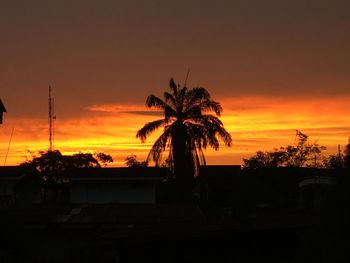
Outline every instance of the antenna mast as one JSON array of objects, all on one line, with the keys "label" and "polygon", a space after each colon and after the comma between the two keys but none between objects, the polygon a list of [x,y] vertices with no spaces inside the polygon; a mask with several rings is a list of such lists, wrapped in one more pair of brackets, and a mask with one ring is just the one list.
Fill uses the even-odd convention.
[{"label": "antenna mast", "polygon": [[187,86],[187,82],[190,71],[190,69],[188,69],[187,74],[185,79],[184,86],[185,88]]},{"label": "antenna mast", "polygon": [[53,149],[53,119],[54,121],[53,112],[54,111],[53,98],[51,96],[51,86],[49,86],[49,96],[48,100],[49,114],[49,151],[52,151]]}]

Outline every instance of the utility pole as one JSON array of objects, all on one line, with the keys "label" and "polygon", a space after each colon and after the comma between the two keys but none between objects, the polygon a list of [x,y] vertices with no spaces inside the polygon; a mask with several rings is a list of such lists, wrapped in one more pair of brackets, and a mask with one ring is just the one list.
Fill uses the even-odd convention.
[{"label": "utility pole", "polygon": [[187,74],[185,79],[184,86],[185,88],[187,85],[187,81],[189,76],[190,70],[191,69],[188,69]]},{"label": "utility pole", "polygon": [[314,167],[317,168],[317,157],[315,153],[314,160]]},{"label": "utility pole", "polygon": [[341,152],[340,144],[338,144],[338,158],[339,166],[342,167],[342,163]]}]

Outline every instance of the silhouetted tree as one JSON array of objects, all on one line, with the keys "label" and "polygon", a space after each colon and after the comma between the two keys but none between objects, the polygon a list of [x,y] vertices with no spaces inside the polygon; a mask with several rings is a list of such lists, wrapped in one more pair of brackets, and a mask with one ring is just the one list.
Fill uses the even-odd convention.
[{"label": "silhouetted tree", "polygon": [[107,163],[113,163],[114,160],[113,159],[111,155],[100,152],[101,153],[96,154],[96,159],[102,163],[103,163],[105,167],[109,164]]},{"label": "silhouetted tree", "polygon": [[337,155],[330,155],[326,158],[324,160],[324,166],[327,168],[333,169],[338,168],[350,168],[350,139],[349,137],[349,141],[344,150],[343,153],[335,154]]},{"label": "silhouetted tree", "polygon": [[30,173],[34,173],[39,175],[44,181],[56,182],[61,179],[62,174],[68,169],[77,168],[100,168],[101,166],[94,156],[90,153],[80,153],[74,154],[70,156],[62,155],[60,151],[56,150],[44,152],[44,151],[39,152],[39,156],[34,156],[32,160],[26,162],[21,164],[21,166],[26,167]]},{"label": "silhouetted tree", "polygon": [[326,157],[323,161],[324,167],[329,169],[333,169],[342,168],[344,167],[344,155],[342,154],[338,155],[330,155]]},{"label": "silhouetted tree", "polygon": [[[315,142],[313,143],[309,143],[308,140],[309,137],[305,134],[298,130],[296,130],[296,134],[297,144],[294,146],[289,145],[286,147],[281,147],[282,152],[284,150],[286,154],[286,166],[293,167],[301,167],[305,166],[314,167],[318,167],[320,163],[317,163],[317,158],[326,147],[322,146]],[[308,161],[312,161],[308,163]]]},{"label": "silhouetted tree", "polygon": [[49,151],[45,152],[43,151],[39,152],[39,156],[34,156],[32,160],[24,162],[19,166],[25,167],[30,174],[38,174],[45,181],[49,181],[56,182],[65,168],[65,160],[63,156],[60,151]]},{"label": "silhouetted tree", "polygon": [[74,154],[71,156],[64,156],[64,158],[68,167],[77,168],[100,168],[101,166],[97,159],[90,153],[76,153],[78,154]]},{"label": "silhouetted tree", "polygon": [[138,161],[136,155],[130,155],[128,156],[127,156],[125,160],[125,164],[129,167],[146,167],[148,166],[148,162],[146,161]]},{"label": "silhouetted tree", "polygon": [[265,168],[269,168],[278,167],[282,166],[285,160],[285,152],[276,150],[273,152],[266,152],[260,151],[256,152],[256,154],[248,159],[243,159],[244,165],[245,168],[254,169]]},{"label": "silhouetted tree", "polygon": [[253,156],[248,159],[243,159],[244,168],[252,169],[256,169],[266,167],[266,168],[286,166],[287,167],[320,167],[323,165],[319,156],[326,147],[322,146],[315,142],[310,144],[308,141],[308,136],[300,131],[296,129],[296,137],[297,143],[294,145],[290,145],[276,149],[272,152],[265,152],[259,151]]},{"label": "silhouetted tree", "polygon": [[[203,149],[206,149],[208,145],[218,151],[219,145],[218,137],[220,137],[226,145],[230,146],[232,141],[230,134],[225,129],[222,122],[218,118],[222,111],[221,104],[211,99],[209,92],[206,89],[201,87],[189,88],[176,85],[173,79],[169,79],[170,92],[163,92],[164,100],[154,95],[148,96],[146,103],[147,107],[152,107],[160,109],[164,112],[164,118],[145,124],[143,128],[138,131],[136,136],[144,142],[149,135],[159,128],[164,128],[163,132],[153,145],[150,151],[148,159],[151,158],[160,166],[163,153],[168,149],[168,156],[173,161],[174,173],[179,184],[191,185],[200,164],[205,164]],[[212,111],[215,115],[210,114]]]},{"label": "silhouetted tree", "polygon": [[[58,183],[63,182],[64,176],[67,170],[78,168],[100,168],[101,166],[97,159],[90,153],[79,153],[68,156],[66,155],[62,155],[60,151],[56,150],[52,151],[43,151],[39,152],[39,156],[33,156],[32,160],[22,163],[21,166],[25,168],[28,175],[37,178],[41,181],[43,188],[43,199],[45,203],[49,202],[56,202],[57,192],[57,185],[63,185]],[[55,198],[52,199],[47,197],[48,188],[55,193]]]}]

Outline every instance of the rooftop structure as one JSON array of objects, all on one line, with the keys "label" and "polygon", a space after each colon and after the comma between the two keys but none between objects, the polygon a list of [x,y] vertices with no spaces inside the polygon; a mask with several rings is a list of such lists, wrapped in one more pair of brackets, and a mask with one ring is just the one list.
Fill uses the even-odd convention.
[{"label": "rooftop structure", "polygon": [[4,105],[1,100],[0,98],[0,124],[4,123],[3,122],[3,113],[6,112],[7,112],[7,111]]}]

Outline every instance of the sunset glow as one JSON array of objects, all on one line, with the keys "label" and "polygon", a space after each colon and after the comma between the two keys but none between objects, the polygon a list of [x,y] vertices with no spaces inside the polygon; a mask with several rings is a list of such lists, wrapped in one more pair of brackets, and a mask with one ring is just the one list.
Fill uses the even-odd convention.
[{"label": "sunset glow", "polygon": [[135,154],[141,160],[145,159],[152,144],[160,131],[154,134],[143,144],[135,138],[136,132],[146,123],[161,117],[160,113],[146,108],[144,102],[149,94],[160,96],[168,89],[168,82],[171,77],[182,86],[186,80],[188,88],[203,86],[223,107],[222,121],[233,138],[232,148],[223,147],[218,151],[206,150],[208,164],[241,164],[243,159],[260,150],[267,150],[293,143],[296,128],[309,135],[310,139],[328,147],[328,153],[335,153],[338,144],[345,145],[350,135],[350,66],[349,1],[273,1],[267,0],[237,1],[233,0],[215,1],[204,0],[184,1],[98,1],[85,0],[67,1],[56,0],[40,2],[12,0],[3,2],[0,11],[0,58],[0,97],[8,112],[4,117],[4,124],[0,125],[0,165],[4,164],[8,150],[7,165],[19,164],[39,151],[48,149],[48,87],[52,86],[52,94],[55,100],[55,148],[66,154],[81,152],[106,152],[114,157],[116,166],[123,166],[126,155]]},{"label": "sunset glow", "polygon": [[[347,106],[348,98],[320,99],[310,100],[302,99],[286,100],[282,98],[264,97],[239,97],[237,98],[218,98],[224,109],[221,119],[233,138],[233,144],[230,148],[222,146],[219,151],[208,149],[206,153],[207,164],[241,164],[242,160],[259,150],[272,150],[278,147],[294,143],[295,130],[298,129],[309,135],[311,141],[316,141],[320,144],[327,146],[327,153],[335,153],[338,144],[345,145],[350,134],[350,110]],[[156,132],[143,145],[135,136],[137,131],[147,122],[161,118],[161,113],[147,109],[144,105],[103,104],[102,105],[92,105],[83,109],[80,117],[60,119],[59,114],[55,124],[55,148],[66,154],[81,152],[104,152],[112,155],[115,160],[112,166],[123,166],[125,162],[125,157],[135,153],[140,161],[145,159],[152,144],[161,131]],[[14,165],[30,159],[32,155],[48,148],[48,124],[46,119],[28,118],[24,119],[16,118],[6,115],[6,124],[1,126],[0,147],[0,162],[4,163],[12,131],[13,129],[13,134],[6,163],[8,165]]]}]

